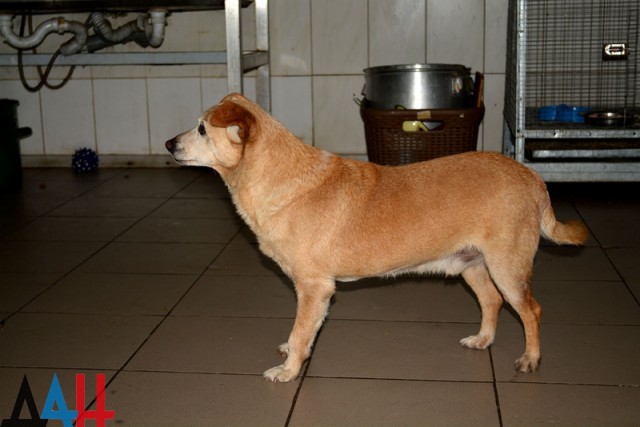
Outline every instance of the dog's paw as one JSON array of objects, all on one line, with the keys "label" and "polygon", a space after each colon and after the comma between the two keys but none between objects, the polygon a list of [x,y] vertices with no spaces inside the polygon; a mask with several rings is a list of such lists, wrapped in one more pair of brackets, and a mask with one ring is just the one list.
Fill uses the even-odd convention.
[{"label": "dog's paw", "polygon": [[263,377],[268,380],[275,382],[288,382],[293,380],[298,376],[298,371],[295,372],[290,369],[285,368],[284,365],[279,365],[264,372]]},{"label": "dog's paw", "polygon": [[460,342],[460,344],[465,347],[475,349],[485,349],[490,346],[493,342],[493,337],[477,334],[479,335],[474,335],[464,338]]},{"label": "dog's paw", "polygon": [[278,346],[277,351],[280,355],[286,358],[289,354],[289,346],[288,342],[287,342]]},{"label": "dog's paw", "polygon": [[524,373],[537,371],[540,363],[540,357],[532,357],[526,353],[515,361],[515,369],[520,372]]}]

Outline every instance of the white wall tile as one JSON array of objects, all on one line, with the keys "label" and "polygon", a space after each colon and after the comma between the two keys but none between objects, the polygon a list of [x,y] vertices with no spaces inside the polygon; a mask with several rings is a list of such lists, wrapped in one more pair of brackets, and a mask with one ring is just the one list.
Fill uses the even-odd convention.
[{"label": "white wall tile", "polygon": [[359,114],[359,108],[353,100],[353,94],[359,94],[364,80],[359,76],[314,76],[313,81],[313,109],[314,131],[314,145],[322,149],[337,153],[359,154],[366,153],[366,146],[364,136],[364,126]]},{"label": "white wall tile", "polygon": [[313,119],[312,110],[311,77],[274,77],[271,82],[272,92],[272,115],[283,124],[295,135],[307,144],[313,144]]},{"label": "white wall tile", "polygon": [[223,77],[223,78],[201,78],[202,92],[202,106],[201,108],[203,112],[215,105],[226,95],[228,94],[228,86],[227,79]]},{"label": "white wall tile", "polygon": [[486,6],[485,43],[485,56],[484,69],[486,73],[504,73],[506,61],[506,43],[508,16],[508,0],[486,0]]},{"label": "white wall tile", "polygon": [[368,63],[367,18],[367,0],[312,0],[311,6],[312,10],[312,46],[313,74],[352,74],[361,73]]},{"label": "white wall tile", "polygon": [[485,85],[484,94],[486,111],[483,121],[483,129],[484,135],[482,147],[484,151],[491,151],[502,152],[503,122],[504,88],[505,78],[505,74],[489,74],[485,76]]},{"label": "white wall tile", "polygon": [[40,109],[40,97],[38,93],[32,93],[25,90],[19,81],[0,81],[0,98],[13,99],[19,102],[17,109],[19,127],[28,127],[32,129],[32,135],[26,138],[20,140],[20,149],[22,154],[44,154],[44,147],[42,135],[42,127]]},{"label": "white wall tile", "polygon": [[61,89],[55,90],[44,89],[40,91],[43,115],[43,129],[45,148],[45,154],[71,154],[77,149],[85,147],[96,150],[92,84],[90,80],[73,80]]},{"label": "white wall tile", "polygon": [[425,22],[426,0],[369,0],[369,66],[416,63],[423,63],[425,59]]},{"label": "white wall tile", "polygon": [[269,4],[270,34],[270,55],[272,63],[271,70],[271,75],[307,75],[311,73],[311,31],[310,0],[271,0]]},{"label": "white wall tile", "polygon": [[94,80],[94,101],[96,121],[96,131],[97,149],[99,154],[147,154],[149,150],[149,131],[147,111],[147,104],[146,81],[142,79],[112,79],[108,80]]},{"label": "white wall tile", "polygon": [[480,71],[484,70],[483,57],[484,25],[484,1],[474,0],[427,0],[427,25],[426,29],[427,49],[427,63],[439,63],[462,64],[469,67],[474,71]]},{"label": "white wall tile", "polygon": [[[216,104],[225,96],[229,93],[228,88],[228,82],[226,78],[213,77],[215,78],[202,78],[202,111],[205,111]],[[256,100],[255,77],[244,77],[243,81],[244,91],[244,96],[254,101]]]},{"label": "white wall tile", "polygon": [[201,86],[199,78],[177,79],[149,79],[147,83],[150,135],[150,153],[155,154],[166,154],[164,142],[178,134],[194,127],[202,112]]}]

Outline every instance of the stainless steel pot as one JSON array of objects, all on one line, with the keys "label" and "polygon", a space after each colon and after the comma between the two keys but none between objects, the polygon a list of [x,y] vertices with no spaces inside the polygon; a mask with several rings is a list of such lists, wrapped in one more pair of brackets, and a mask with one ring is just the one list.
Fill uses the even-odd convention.
[{"label": "stainless steel pot", "polygon": [[394,109],[399,107],[409,109],[445,109],[468,108],[473,106],[473,92],[474,86],[470,69],[461,65],[449,64],[411,64],[409,65],[396,65],[372,67],[364,70],[365,76],[365,84],[362,91],[364,105],[371,108],[382,109]]}]

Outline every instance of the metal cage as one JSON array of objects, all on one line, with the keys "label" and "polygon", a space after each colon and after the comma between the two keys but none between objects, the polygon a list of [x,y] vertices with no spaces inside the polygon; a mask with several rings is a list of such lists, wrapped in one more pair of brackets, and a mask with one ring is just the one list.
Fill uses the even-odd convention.
[{"label": "metal cage", "polygon": [[[538,171],[549,181],[597,181],[640,180],[640,55],[638,48],[640,33],[640,1],[634,0],[510,0],[509,7],[505,88],[505,128],[503,146],[504,152]],[[595,117],[595,111],[614,113],[623,120],[605,124],[585,122],[585,118]],[[542,115],[543,108],[552,111],[573,111],[573,116],[561,117]]]}]

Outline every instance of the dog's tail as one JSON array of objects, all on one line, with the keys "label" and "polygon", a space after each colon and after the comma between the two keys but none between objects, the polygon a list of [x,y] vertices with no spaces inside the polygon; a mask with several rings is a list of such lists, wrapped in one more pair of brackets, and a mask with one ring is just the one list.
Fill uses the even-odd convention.
[{"label": "dog's tail", "polygon": [[574,220],[563,223],[558,221],[556,218],[550,202],[548,201],[542,210],[541,227],[542,235],[546,238],[558,244],[575,245],[580,245],[584,243],[588,236],[588,230],[584,224],[578,220]]}]

